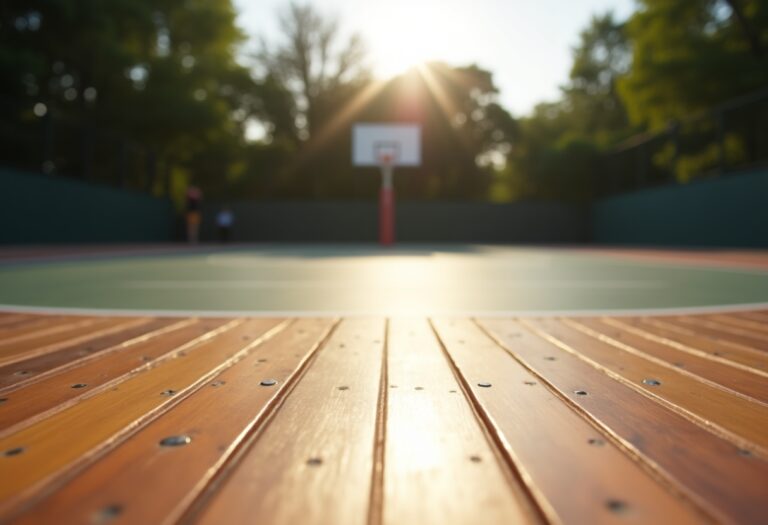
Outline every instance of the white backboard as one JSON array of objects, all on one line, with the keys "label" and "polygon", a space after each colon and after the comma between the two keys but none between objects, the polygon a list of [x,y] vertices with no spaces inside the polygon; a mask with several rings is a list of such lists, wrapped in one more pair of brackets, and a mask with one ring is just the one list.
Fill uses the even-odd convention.
[{"label": "white backboard", "polygon": [[354,166],[381,166],[385,160],[389,160],[392,166],[419,166],[421,162],[421,131],[419,126],[415,124],[358,123],[353,126],[352,149],[352,160]]}]

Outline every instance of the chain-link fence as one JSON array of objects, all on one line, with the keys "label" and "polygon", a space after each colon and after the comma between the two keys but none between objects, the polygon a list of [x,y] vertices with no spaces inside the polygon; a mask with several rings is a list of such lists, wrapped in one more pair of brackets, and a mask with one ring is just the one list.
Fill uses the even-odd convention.
[{"label": "chain-link fence", "polygon": [[597,186],[603,194],[612,194],[665,184],[689,182],[694,179],[718,176],[751,168],[768,166],[768,90],[763,90],[727,102],[710,110],[679,122],[671,122],[664,132],[633,137],[601,159],[600,180]]},{"label": "chain-link fence", "polygon": [[40,102],[28,108],[20,107],[18,101],[0,99],[0,162],[5,166],[26,170],[77,178],[86,181],[147,192],[156,195],[169,195],[171,164],[168,159],[160,158],[152,149],[131,140],[111,130],[80,120],[73,120],[53,113]]}]

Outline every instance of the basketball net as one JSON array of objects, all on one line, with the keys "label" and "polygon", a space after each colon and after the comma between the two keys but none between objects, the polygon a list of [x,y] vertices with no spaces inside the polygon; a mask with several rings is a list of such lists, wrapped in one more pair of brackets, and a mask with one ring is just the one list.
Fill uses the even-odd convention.
[{"label": "basketball net", "polygon": [[383,152],[379,153],[378,160],[379,158],[379,163],[381,167],[391,167],[394,160],[394,155],[389,152]]}]

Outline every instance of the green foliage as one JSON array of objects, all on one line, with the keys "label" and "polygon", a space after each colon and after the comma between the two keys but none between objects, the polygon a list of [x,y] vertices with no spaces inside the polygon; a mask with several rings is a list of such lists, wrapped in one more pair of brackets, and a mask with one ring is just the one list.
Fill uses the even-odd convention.
[{"label": "green foliage", "polygon": [[242,142],[242,120],[256,110],[253,99],[254,84],[247,69],[235,63],[235,52],[243,36],[234,24],[236,14],[230,1],[136,0],[28,0],[6,2],[0,14],[0,73],[6,81],[0,88],[4,99],[14,101],[5,117],[11,120],[29,119],[32,104],[42,102],[56,118],[101,130],[108,130],[184,167],[176,176],[196,180],[211,180],[213,171],[223,172],[225,162],[215,171],[204,160],[214,157],[227,161],[239,154],[238,147]]},{"label": "green foliage", "polygon": [[630,62],[629,43],[626,37],[624,24],[618,22],[609,14],[593,17],[588,28],[581,33],[579,45],[573,50],[574,60],[568,84],[562,88],[562,99],[556,102],[539,104],[530,117],[522,119],[519,139],[515,142],[505,174],[513,198],[549,198],[583,200],[594,195],[597,168],[601,151],[634,132],[629,123],[625,108],[616,88],[618,78],[628,70]]},{"label": "green foliage", "polygon": [[[474,65],[459,67],[438,62],[424,65],[388,81],[376,81],[369,72],[362,37],[340,31],[340,22],[307,4],[290,3],[280,16],[282,35],[273,41],[262,41],[257,54],[244,55],[246,36],[237,28],[232,0],[6,0],[0,10],[0,134],[0,156],[11,160],[26,136],[42,137],[41,103],[56,120],[76,126],[57,133],[58,146],[70,150],[70,160],[82,158],[83,138],[90,133],[99,140],[128,141],[146,153],[125,166],[129,185],[163,191],[159,179],[145,181],[144,168],[157,156],[161,170],[171,176],[170,189],[179,200],[187,183],[200,185],[208,198],[345,199],[375,197],[379,180],[375,171],[352,168],[349,159],[352,124],[357,121],[404,121],[420,123],[424,134],[423,166],[398,175],[398,194],[410,199],[491,199],[498,202],[523,198],[588,200],[616,181],[604,178],[605,164],[623,150],[632,161],[638,133],[668,133],[643,146],[649,161],[629,176],[657,180],[659,172],[671,172],[681,181],[751,158],[757,142],[744,139],[756,116],[730,114],[728,131],[719,116],[671,124],[768,84],[768,3],[764,0],[638,0],[636,12],[625,22],[609,13],[593,17],[575,45],[570,76],[558,100],[540,104],[527,118],[515,119],[500,105],[492,73]],[[126,153],[115,148],[94,154],[96,179]],[[246,129],[260,126],[264,136],[258,141],[246,140]],[[84,168],[74,160],[69,167],[74,173]]]},{"label": "green foliage", "polygon": [[[628,22],[628,33],[633,45],[632,68],[620,82],[620,89],[633,121],[637,124],[652,130],[661,129],[671,120],[680,119],[768,84],[768,3],[761,0],[732,0],[728,2],[713,0],[641,0],[639,9]],[[746,27],[737,20],[731,5],[742,6]],[[751,48],[749,34],[755,32],[757,37],[758,49]]]}]

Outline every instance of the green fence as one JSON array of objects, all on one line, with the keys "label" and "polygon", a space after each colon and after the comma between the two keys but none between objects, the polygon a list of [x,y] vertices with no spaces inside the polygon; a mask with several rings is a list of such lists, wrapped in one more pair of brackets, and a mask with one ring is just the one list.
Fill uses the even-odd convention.
[{"label": "green fence", "polygon": [[732,175],[728,177],[697,181],[684,185],[667,186],[614,196],[597,202],[593,208],[593,238],[595,242],[606,244],[633,244],[656,245],[746,247],[768,247],[768,170],[763,169]]},{"label": "green fence", "polygon": [[34,174],[0,168],[0,244],[119,242],[154,242],[171,240],[173,233],[173,209],[170,201],[153,197],[136,192],[91,184],[69,178]]}]

